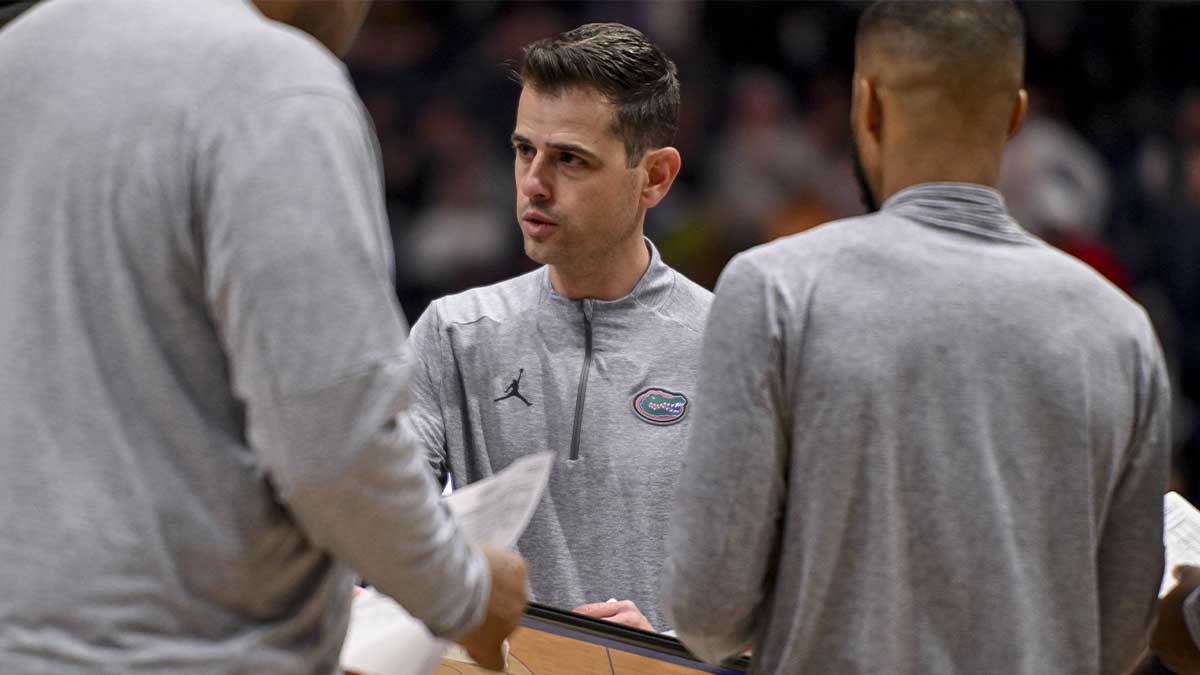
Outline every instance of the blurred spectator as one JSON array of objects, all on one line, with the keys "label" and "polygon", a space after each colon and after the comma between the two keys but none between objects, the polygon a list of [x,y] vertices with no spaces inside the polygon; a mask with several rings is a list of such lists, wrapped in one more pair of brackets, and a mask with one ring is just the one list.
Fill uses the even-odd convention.
[{"label": "blurred spectator", "polygon": [[1000,187],[1012,214],[1025,228],[1087,263],[1125,291],[1131,291],[1130,277],[1123,263],[1103,240],[1104,230],[1108,221],[1112,190],[1109,170],[1103,159],[1083,137],[1068,125],[1047,112],[1046,99],[1051,97],[1047,92],[1034,90],[1030,93],[1031,113],[1022,128],[1009,144],[1002,167]]},{"label": "blurred spectator", "polygon": [[1155,201],[1149,212],[1151,223],[1152,250],[1148,281],[1161,292],[1165,302],[1160,311],[1172,324],[1178,415],[1191,433],[1183,439],[1178,454],[1179,469],[1189,478],[1189,494],[1195,495],[1195,460],[1200,451],[1200,436],[1195,433],[1195,410],[1200,397],[1200,93],[1190,91],[1181,98],[1177,108],[1174,142],[1170,145],[1172,173],[1169,190],[1164,198]]},{"label": "blurred spectator", "polygon": [[725,225],[743,247],[764,241],[770,231],[770,222],[795,201],[802,199],[813,212],[816,223],[828,219],[829,211],[821,201],[818,187],[825,165],[820,151],[805,133],[796,114],[791,92],[781,78],[770,71],[754,69],[741,72],[736,75],[729,104],[732,108],[728,129],[715,145],[710,161],[710,187]]},{"label": "blurred spectator", "polygon": [[412,282],[441,288],[462,284],[487,282],[492,270],[505,268],[516,239],[506,207],[512,202],[510,193],[501,189],[512,178],[502,168],[506,165],[496,150],[498,144],[489,141],[453,103],[443,100],[433,102],[424,112],[417,126],[420,137],[424,139],[431,180],[425,187],[432,195],[422,196],[423,208],[412,217],[410,229],[397,239],[397,264]]}]

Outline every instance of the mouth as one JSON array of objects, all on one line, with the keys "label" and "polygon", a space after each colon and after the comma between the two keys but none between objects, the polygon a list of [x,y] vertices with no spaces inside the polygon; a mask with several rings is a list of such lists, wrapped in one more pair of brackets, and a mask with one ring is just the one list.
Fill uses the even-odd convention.
[{"label": "mouth", "polygon": [[539,239],[547,237],[557,229],[558,224],[539,212],[533,211],[528,211],[520,219],[521,226],[526,235],[534,239]]}]

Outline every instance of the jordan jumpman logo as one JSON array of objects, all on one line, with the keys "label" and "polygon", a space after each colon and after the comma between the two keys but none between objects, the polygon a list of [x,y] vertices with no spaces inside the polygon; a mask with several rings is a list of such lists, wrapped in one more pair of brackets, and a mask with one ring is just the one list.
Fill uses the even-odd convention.
[{"label": "jordan jumpman logo", "polygon": [[519,386],[521,378],[523,375],[523,368],[519,370],[518,375],[505,390],[505,395],[495,399],[494,402],[498,402],[513,397],[519,398],[527,407],[532,405],[519,391]]}]

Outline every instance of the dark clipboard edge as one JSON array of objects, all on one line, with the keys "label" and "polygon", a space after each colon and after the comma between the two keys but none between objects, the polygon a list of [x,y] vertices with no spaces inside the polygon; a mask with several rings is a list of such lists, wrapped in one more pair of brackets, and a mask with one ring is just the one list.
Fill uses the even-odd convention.
[{"label": "dark clipboard edge", "polygon": [[571,637],[570,632],[577,632],[608,642],[618,643],[617,647],[633,647],[629,651],[646,655],[671,657],[666,660],[691,667],[721,674],[748,673],[751,661],[749,657],[743,656],[727,661],[718,667],[705,665],[687,649],[677,638],[604,621],[535,603],[530,603],[526,610],[526,619],[521,623],[535,629],[550,628],[552,632]]}]

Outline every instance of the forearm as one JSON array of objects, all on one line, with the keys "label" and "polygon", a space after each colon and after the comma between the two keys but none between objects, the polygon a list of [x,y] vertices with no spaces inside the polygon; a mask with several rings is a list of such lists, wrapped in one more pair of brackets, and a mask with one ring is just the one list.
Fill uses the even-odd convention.
[{"label": "forearm", "polygon": [[729,469],[730,452],[748,452],[764,460],[773,453],[757,445],[740,446],[722,432],[709,428],[693,438],[677,494],[668,544],[668,561],[664,572],[663,605],[680,639],[700,657],[714,663],[742,652],[755,639],[772,568],[781,480],[770,476],[768,467],[759,465],[758,460],[745,459],[756,468]]},{"label": "forearm", "polygon": [[[746,602],[746,594],[728,587],[729,577],[721,569],[721,564],[681,564],[677,561],[695,561],[709,554],[703,547],[689,546],[673,537],[663,582],[663,606],[677,636],[700,658],[711,663],[716,663],[741,653],[751,644],[756,632],[757,601]],[[690,533],[694,541],[712,543],[691,520],[677,520],[678,526]],[[749,596],[757,598],[761,593],[755,589]]]},{"label": "forearm", "polygon": [[420,455],[410,450],[398,452],[405,444],[396,429],[381,431],[351,464],[334,476],[302,482],[287,496],[287,501],[313,542],[345,561],[428,626],[435,635],[453,639],[476,627],[482,621],[491,581],[483,556],[463,539],[461,533],[439,501],[438,492]]}]

